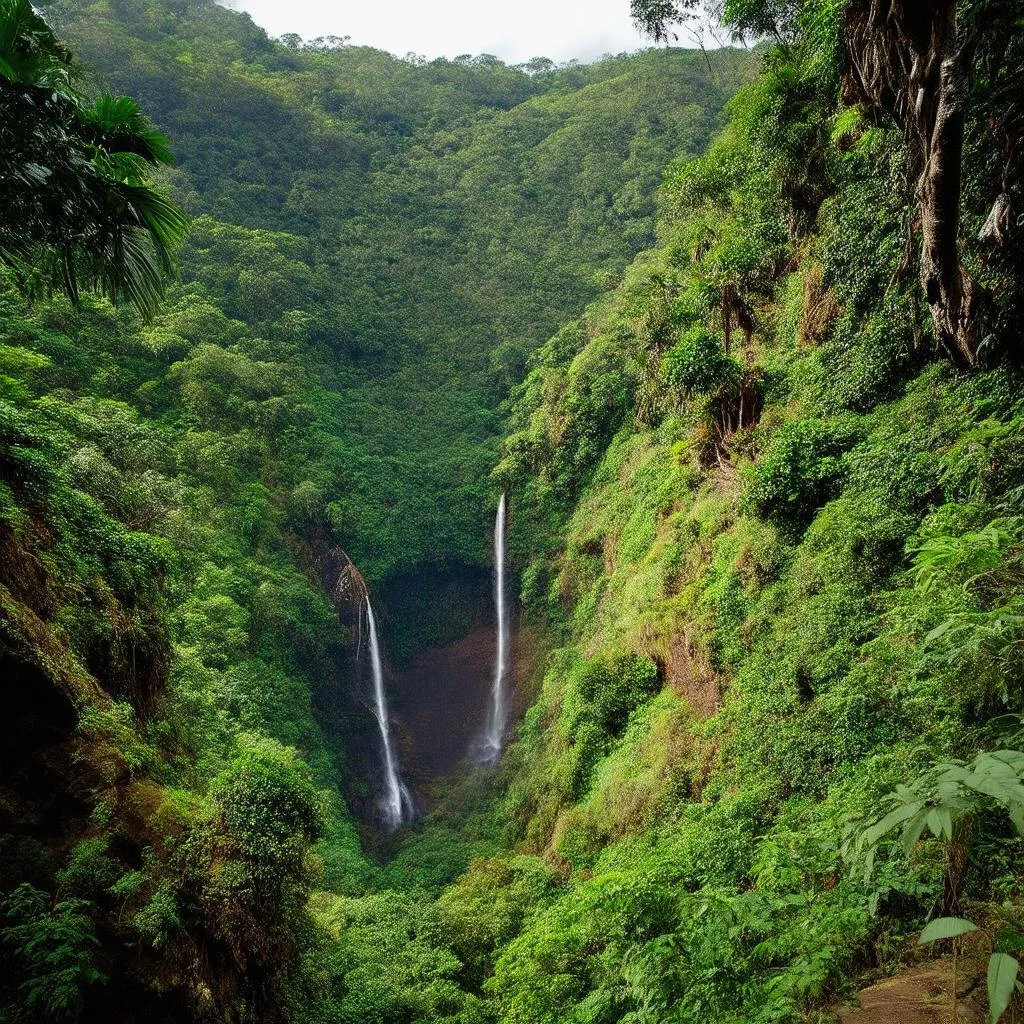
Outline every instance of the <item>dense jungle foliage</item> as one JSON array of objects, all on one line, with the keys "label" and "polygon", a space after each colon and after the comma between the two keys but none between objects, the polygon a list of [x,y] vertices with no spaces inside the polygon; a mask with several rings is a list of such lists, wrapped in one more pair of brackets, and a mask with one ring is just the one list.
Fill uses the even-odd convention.
[{"label": "dense jungle foliage", "polygon": [[[294,1021],[298,1024],[617,1024],[823,1022],[861,985],[927,957],[955,948],[994,1020],[1011,1015],[1023,930],[1024,391],[1020,368],[1024,12],[1007,0],[916,5],[850,0],[731,0],[714,12],[745,49],[651,50],[586,65],[398,58],[336,39],[277,41],[211,0],[54,0],[35,11],[23,0],[0,0],[0,1021]],[[496,494],[507,493],[524,662],[516,730],[500,766],[437,782],[426,817],[388,837],[372,827],[375,722],[353,697],[353,629],[335,587],[341,548],[380,596],[393,659],[457,636],[479,602]],[[692,15],[695,3],[635,0],[632,14],[658,39]]]}]

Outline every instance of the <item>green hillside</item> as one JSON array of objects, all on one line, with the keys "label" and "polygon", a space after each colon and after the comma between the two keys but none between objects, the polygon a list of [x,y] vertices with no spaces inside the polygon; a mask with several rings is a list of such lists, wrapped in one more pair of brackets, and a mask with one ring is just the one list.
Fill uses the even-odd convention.
[{"label": "green hillside", "polygon": [[324,495],[333,528],[364,572],[377,579],[427,563],[481,562],[489,493],[485,482],[503,427],[497,410],[529,353],[567,318],[574,315],[653,238],[655,188],[666,163],[678,154],[702,151],[721,122],[721,106],[754,65],[743,51],[717,55],[711,73],[699,52],[654,51],[583,66],[529,73],[488,57],[414,64],[368,48],[330,45],[291,49],[271,42],[246,19],[210,3],[135,6],[66,4],[49,9],[105,82],[138,98],[157,125],[176,141],[172,188],[190,212],[236,228],[282,232],[292,237],[268,238],[201,222],[182,259],[184,280],[202,283],[219,307],[263,336],[282,336],[313,347],[333,397],[322,411],[334,448],[329,463],[310,479]]}]

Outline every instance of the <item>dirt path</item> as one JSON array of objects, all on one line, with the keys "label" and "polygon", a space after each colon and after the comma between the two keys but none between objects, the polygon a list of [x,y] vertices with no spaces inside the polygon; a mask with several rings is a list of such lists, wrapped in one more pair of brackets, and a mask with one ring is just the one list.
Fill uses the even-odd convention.
[{"label": "dirt path", "polygon": [[919,965],[860,991],[857,996],[857,1005],[839,1008],[835,1018],[842,1024],[971,1024],[982,1024],[986,1019],[982,984],[977,984],[975,978],[959,974],[956,1012],[954,1016],[950,995],[952,972],[952,961],[945,959]]}]

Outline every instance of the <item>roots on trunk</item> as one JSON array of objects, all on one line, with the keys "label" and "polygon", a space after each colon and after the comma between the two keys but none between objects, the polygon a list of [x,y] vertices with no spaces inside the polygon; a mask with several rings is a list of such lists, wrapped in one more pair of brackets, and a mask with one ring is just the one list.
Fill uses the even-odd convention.
[{"label": "roots on trunk", "polygon": [[845,33],[848,61],[844,90],[846,102],[865,104],[891,115],[906,134],[913,163],[911,173],[917,176],[916,200],[922,237],[920,267],[921,283],[931,312],[937,342],[960,367],[976,365],[976,339],[985,293],[965,271],[960,259],[959,236],[965,118],[969,90],[967,64],[957,30],[955,0],[923,4],[914,0],[855,0],[848,6]]}]

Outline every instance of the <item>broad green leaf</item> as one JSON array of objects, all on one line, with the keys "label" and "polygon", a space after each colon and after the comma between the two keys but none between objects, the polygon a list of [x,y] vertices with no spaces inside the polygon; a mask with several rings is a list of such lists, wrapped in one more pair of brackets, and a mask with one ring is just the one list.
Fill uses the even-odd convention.
[{"label": "broad green leaf", "polygon": [[1015,830],[1020,835],[1024,836],[1024,805],[1016,804],[1007,808],[1008,813]]},{"label": "broad green leaf", "polygon": [[919,814],[916,819],[909,822],[906,826],[901,838],[902,847],[909,856],[913,851],[922,834],[926,823],[930,815]]},{"label": "broad green leaf", "polygon": [[1015,984],[1020,965],[1015,958],[1007,954],[996,952],[990,957],[987,975],[990,1021],[994,1024],[999,1020],[1008,1007],[1013,996]]},{"label": "broad green leaf", "polygon": [[957,624],[957,620],[952,618],[945,621],[930,631],[924,638],[924,643],[927,644],[941,637],[952,630]]},{"label": "broad green leaf", "polygon": [[945,917],[935,919],[929,923],[922,932],[918,941],[922,944],[957,937],[978,930],[977,925],[965,919],[952,917]]},{"label": "broad green leaf", "polygon": [[919,800],[912,803],[901,805],[886,815],[874,825],[865,831],[865,839],[872,844],[885,835],[897,825],[911,818],[921,810],[924,803]]}]

